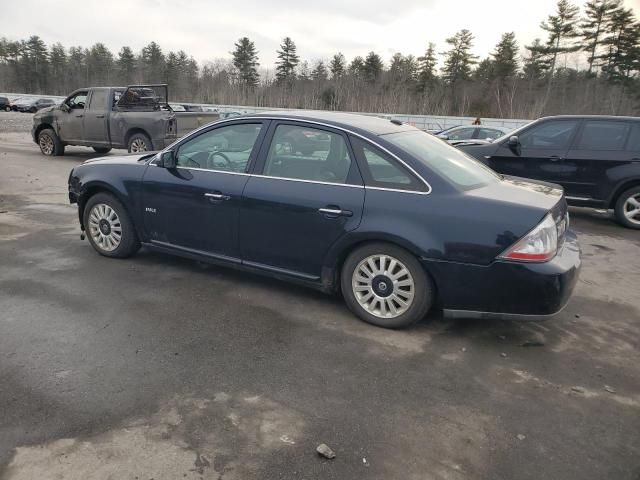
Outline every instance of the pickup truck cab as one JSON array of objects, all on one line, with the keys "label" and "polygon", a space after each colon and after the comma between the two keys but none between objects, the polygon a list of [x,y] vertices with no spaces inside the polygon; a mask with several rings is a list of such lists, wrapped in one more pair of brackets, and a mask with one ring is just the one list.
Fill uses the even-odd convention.
[{"label": "pickup truck cab", "polygon": [[130,152],[141,152],[162,149],[175,140],[177,127],[175,114],[167,104],[167,85],[143,85],[124,87],[96,87],[79,89],[70,94],[60,105],[44,109],[34,115],[32,133],[33,141],[38,144],[43,154],[51,156],[63,155],[66,145],[75,145],[91,147],[98,153],[106,153],[113,148],[125,148]]},{"label": "pickup truck cab", "polygon": [[550,182],[562,186],[566,194],[566,200],[570,205],[613,210],[617,221],[627,228],[640,229],[640,118],[615,116],[567,116],[541,118],[489,143],[479,144],[468,142],[457,147],[502,174]]}]

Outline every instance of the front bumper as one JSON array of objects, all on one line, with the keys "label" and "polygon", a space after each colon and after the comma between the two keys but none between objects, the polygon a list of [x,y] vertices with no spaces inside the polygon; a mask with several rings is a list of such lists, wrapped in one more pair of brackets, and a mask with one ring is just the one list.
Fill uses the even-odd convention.
[{"label": "front bumper", "polygon": [[542,320],[553,316],[563,309],[570,297],[577,282],[581,265],[581,254],[576,235],[568,230],[564,241],[556,256],[552,260],[542,263],[535,263],[496,261],[487,266],[482,266],[422,259],[423,264],[434,277],[445,316],[457,318],[494,318],[528,320]]}]

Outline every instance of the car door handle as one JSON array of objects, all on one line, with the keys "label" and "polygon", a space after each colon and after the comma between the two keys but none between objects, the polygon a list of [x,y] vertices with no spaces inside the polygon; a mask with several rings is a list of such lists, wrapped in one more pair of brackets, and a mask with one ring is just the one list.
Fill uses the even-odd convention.
[{"label": "car door handle", "polygon": [[103,118],[106,116],[103,114],[100,114],[96,115],[96,118]]},{"label": "car door handle", "polygon": [[209,200],[214,201],[220,201],[229,200],[231,197],[227,195],[220,193],[206,193],[203,195],[209,199]]},{"label": "car door handle", "polygon": [[83,117],[83,114],[76,114],[75,116],[79,118]]},{"label": "car door handle", "polygon": [[350,217],[354,213],[348,210],[343,210],[338,207],[337,208],[331,207],[319,208],[318,211],[326,217],[331,218],[335,218],[341,216],[345,216]]},{"label": "car door handle", "polygon": [[549,157],[549,160],[553,162],[559,161],[563,160],[563,158],[557,155],[553,155]]}]

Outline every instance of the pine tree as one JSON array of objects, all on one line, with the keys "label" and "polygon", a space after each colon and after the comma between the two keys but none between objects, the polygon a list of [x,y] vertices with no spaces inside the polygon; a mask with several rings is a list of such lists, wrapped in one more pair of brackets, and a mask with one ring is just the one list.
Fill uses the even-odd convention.
[{"label": "pine tree", "polygon": [[435,84],[437,78],[435,72],[437,61],[435,50],[435,44],[430,42],[424,55],[425,56],[418,57],[418,90],[424,93],[432,89]]},{"label": "pine tree", "polygon": [[135,70],[135,57],[131,48],[127,46],[123,46],[118,54],[118,58],[116,61],[116,65],[119,81],[125,85],[129,85],[133,83]]},{"label": "pine tree", "polygon": [[476,68],[473,72],[473,78],[478,81],[488,83],[496,78],[496,62],[490,58],[485,58],[479,62]]},{"label": "pine tree", "polygon": [[330,70],[332,78],[336,79],[341,77],[345,74],[346,70],[346,61],[345,56],[341,53],[339,53],[334,55],[329,65]]},{"label": "pine tree", "polygon": [[47,47],[45,43],[39,36],[33,35],[27,40],[22,49],[22,57],[21,62],[23,65],[24,80],[29,92],[45,93],[47,85],[49,66],[49,55]]},{"label": "pine tree", "polygon": [[515,75],[519,68],[518,53],[519,49],[516,41],[514,32],[503,33],[500,41],[491,55],[493,57],[492,66],[492,77],[503,79],[515,76]]},{"label": "pine tree", "polygon": [[315,81],[323,81],[327,80],[328,76],[328,72],[326,67],[323,61],[319,60],[315,65],[311,73],[311,78]]},{"label": "pine tree", "polygon": [[357,78],[362,78],[364,75],[364,65],[365,67],[364,59],[360,56],[356,56],[350,64],[348,69],[350,74]]},{"label": "pine tree", "polygon": [[296,77],[295,71],[300,61],[295,44],[290,37],[285,37],[277,52],[276,73],[276,78],[279,83],[286,82],[291,83]]},{"label": "pine tree", "polygon": [[580,50],[580,47],[574,43],[575,38],[579,35],[577,28],[579,8],[569,2],[569,0],[559,0],[557,4],[556,15],[549,15],[547,20],[542,22],[540,27],[548,33],[548,38],[546,44],[546,48],[547,52],[550,56],[550,83],[556,66],[558,55]]},{"label": "pine tree", "polygon": [[364,62],[363,71],[365,79],[370,83],[374,83],[378,78],[382,72],[384,66],[381,58],[379,55],[372,51],[367,56]]},{"label": "pine tree", "polygon": [[525,78],[532,80],[538,80],[544,77],[547,73],[550,67],[550,62],[546,47],[542,44],[540,39],[536,38],[532,44],[525,47],[529,52],[529,56],[524,58],[524,66],[523,71]]},{"label": "pine tree", "polygon": [[[60,43],[56,43],[51,46],[50,55],[51,76],[55,79],[64,79],[67,73],[67,55],[64,46]],[[58,81],[53,85],[52,93],[61,94],[65,94],[67,86],[62,82]]]},{"label": "pine tree", "polygon": [[633,72],[638,70],[640,59],[640,26],[636,21],[633,11],[629,9],[622,8],[613,13],[611,19],[607,25],[607,35],[604,42],[607,49],[606,53],[600,57],[604,62],[603,71],[612,81],[625,80],[630,78]]},{"label": "pine tree", "polygon": [[86,62],[87,68],[90,74],[89,84],[98,86],[111,84],[110,80],[113,69],[113,55],[105,45],[101,43],[96,43],[90,48],[86,57]]},{"label": "pine tree", "polygon": [[254,43],[247,37],[242,37],[234,45],[236,49],[232,52],[233,60],[233,64],[238,73],[238,81],[244,86],[252,88],[258,85],[259,77],[257,67],[259,66],[258,59],[258,53]]},{"label": "pine tree", "polygon": [[442,72],[442,76],[445,81],[454,88],[457,83],[469,79],[471,75],[471,68],[477,61],[477,57],[471,53],[473,36],[469,30],[463,29],[445,41],[452,47],[449,51],[442,53],[445,57],[445,63]]},{"label": "pine tree", "polygon": [[310,69],[308,61],[304,60],[299,65],[297,71],[297,77],[299,80],[306,81],[310,80]]},{"label": "pine tree", "polygon": [[590,0],[585,5],[585,18],[580,24],[581,33],[584,44],[583,50],[588,53],[588,73],[592,73],[594,67],[599,55],[598,53],[600,49],[606,42],[606,32],[607,26],[611,24],[614,15],[620,8],[621,4],[621,0]]},{"label": "pine tree", "polygon": [[160,47],[156,42],[152,41],[147,46],[143,48],[141,57],[144,70],[144,81],[152,83],[159,82],[162,80],[165,68],[165,58]]}]

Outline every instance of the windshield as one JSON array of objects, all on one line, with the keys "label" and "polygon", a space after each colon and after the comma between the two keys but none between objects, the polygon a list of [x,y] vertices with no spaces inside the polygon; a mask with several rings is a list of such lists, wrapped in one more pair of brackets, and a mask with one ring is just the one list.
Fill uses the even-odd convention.
[{"label": "windshield", "polygon": [[500,179],[497,174],[484,165],[443,141],[425,132],[416,130],[385,135],[384,138],[413,156],[459,189],[469,189],[485,185]]}]

